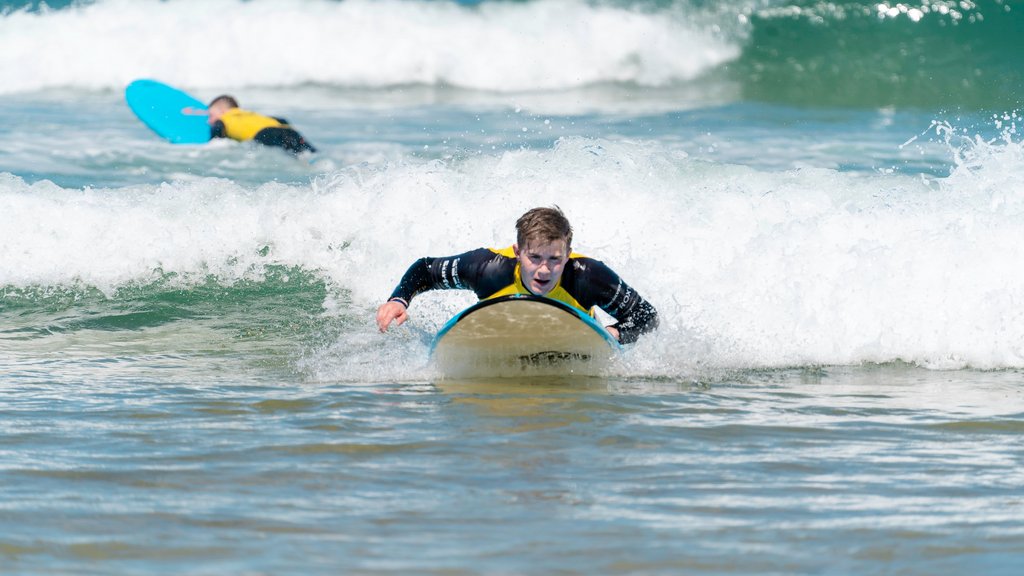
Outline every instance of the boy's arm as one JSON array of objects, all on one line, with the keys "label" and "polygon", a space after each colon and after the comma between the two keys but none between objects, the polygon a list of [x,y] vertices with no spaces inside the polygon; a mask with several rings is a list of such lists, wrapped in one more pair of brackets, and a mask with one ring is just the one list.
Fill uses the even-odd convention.
[{"label": "boy's arm", "polygon": [[476,291],[488,272],[487,264],[495,258],[495,254],[490,250],[482,248],[458,255],[438,258],[426,257],[416,260],[408,269],[386,302],[378,308],[377,323],[381,331],[385,331],[392,321],[402,324],[408,317],[406,310],[415,296],[425,291],[439,289],[468,289]]},{"label": "boy's arm", "polygon": [[589,294],[594,303],[618,321],[613,327],[620,342],[626,344],[634,342],[643,334],[655,330],[660,322],[655,307],[643,298],[604,263],[587,257],[583,262],[585,273],[581,277],[583,291]]},{"label": "boy's arm", "polygon": [[211,139],[216,138],[226,138],[226,132],[224,122],[218,119],[214,124],[211,125]]}]

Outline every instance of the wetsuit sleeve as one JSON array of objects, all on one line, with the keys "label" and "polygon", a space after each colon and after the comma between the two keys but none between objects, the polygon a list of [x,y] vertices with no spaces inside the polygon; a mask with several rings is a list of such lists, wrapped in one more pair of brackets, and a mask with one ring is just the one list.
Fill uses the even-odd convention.
[{"label": "wetsuit sleeve", "polygon": [[226,132],[224,122],[218,119],[211,127],[211,139],[216,138],[226,138]]},{"label": "wetsuit sleeve", "polygon": [[619,341],[624,344],[635,342],[642,334],[655,330],[660,322],[655,307],[644,299],[603,262],[589,258],[577,258],[573,263],[577,289],[581,297],[577,299],[588,305],[596,305],[617,320],[615,327],[619,332]]},{"label": "wetsuit sleeve", "polygon": [[255,135],[254,140],[264,145],[281,147],[291,153],[296,155],[305,151],[316,152],[316,148],[311,145],[295,130],[287,126],[279,126],[277,127],[268,127],[261,130]]},{"label": "wetsuit sleeve", "polygon": [[514,261],[485,248],[481,248],[458,255],[445,257],[427,257],[419,259],[411,265],[391,295],[389,299],[399,299],[408,305],[416,295],[428,290],[443,289],[472,289],[478,297],[483,298],[493,293],[498,285],[510,283],[514,275]]}]

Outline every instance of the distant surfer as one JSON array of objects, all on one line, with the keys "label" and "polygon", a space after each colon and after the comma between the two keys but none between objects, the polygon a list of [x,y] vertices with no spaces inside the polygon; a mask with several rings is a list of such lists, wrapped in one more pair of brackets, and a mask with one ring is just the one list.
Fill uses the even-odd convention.
[{"label": "distant surfer", "polygon": [[602,262],[571,252],[572,230],[570,223],[559,208],[533,208],[516,221],[517,243],[505,249],[481,248],[454,256],[435,258],[423,257],[411,265],[388,300],[378,308],[376,319],[379,329],[384,333],[392,323],[401,324],[408,319],[407,309],[415,296],[424,291],[438,289],[471,289],[482,300],[512,294],[531,294],[558,300],[592,315],[597,306],[618,321],[605,329],[623,344],[635,342],[641,334],[654,330],[659,325],[656,309]]},{"label": "distant surfer", "polygon": [[316,152],[315,148],[310,144],[282,118],[266,116],[240,108],[235,98],[229,95],[222,95],[213,99],[208,107],[208,122],[211,128],[211,138],[228,138],[240,141],[252,140],[268,146],[281,147],[295,155],[305,151]]}]

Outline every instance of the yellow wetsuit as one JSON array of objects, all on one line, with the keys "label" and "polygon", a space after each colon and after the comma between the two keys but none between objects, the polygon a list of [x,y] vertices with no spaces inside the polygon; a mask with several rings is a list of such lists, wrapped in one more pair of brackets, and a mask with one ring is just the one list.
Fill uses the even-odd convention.
[{"label": "yellow wetsuit", "polygon": [[211,128],[211,138],[228,138],[240,141],[254,140],[268,146],[279,146],[295,154],[305,151],[316,152],[315,148],[311,145],[283,119],[263,115],[239,108],[232,108],[224,113],[214,124]]},{"label": "yellow wetsuit", "polygon": [[286,126],[288,125],[275,118],[259,114],[239,108],[234,108],[225,112],[220,119],[224,126],[225,136],[238,141],[246,141],[254,139],[259,132],[265,128]]}]

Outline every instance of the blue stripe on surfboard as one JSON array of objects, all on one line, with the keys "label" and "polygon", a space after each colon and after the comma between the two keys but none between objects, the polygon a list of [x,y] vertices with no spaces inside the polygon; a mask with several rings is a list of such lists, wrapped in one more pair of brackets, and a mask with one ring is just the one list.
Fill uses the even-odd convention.
[{"label": "blue stripe on surfboard", "polygon": [[528,294],[514,294],[483,300],[463,310],[450,319],[437,333],[431,343],[429,352],[432,357],[438,343],[443,337],[449,331],[464,318],[477,310],[496,304],[512,300],[523,300],[539,302],[561,310],[574,316],[597,333],[617,352],[622,350],[622,345],[605,330],[594,318],[575,308],[557,300]]}]

